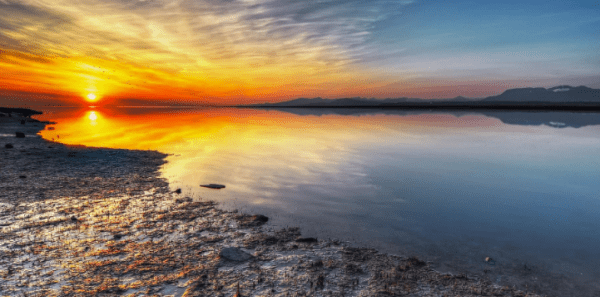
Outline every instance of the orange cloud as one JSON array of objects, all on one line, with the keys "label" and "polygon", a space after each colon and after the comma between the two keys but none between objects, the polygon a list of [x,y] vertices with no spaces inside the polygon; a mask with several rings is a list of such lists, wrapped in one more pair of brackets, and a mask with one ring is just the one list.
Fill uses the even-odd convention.
[{"label": "orange cloud", "polygon": [[[354,57],[347,46],[364,42],[363,32],[377,18],[367,21],[351,17],[332,19],[325,18],[332,10],[323,9],[324,16],[307,14],[302,16],[306,20],[296,20],[268,3],[257,5],[240,1],[231,7],[225,4],[184,1],[117,1],[27,0],[19,3],[1,4],[0,19],[8,23],[5,29],[0,29],[0,36],[7,40],[0,66],[3,72],[2,83],[11,90],[53,93],[84,100],[88,93],[96,94],[100,102],[112,102],[120,98],[171,99],[209,103],[242,103],[306,95],[337,95],[352,92],[365,86],[365,81],[360,79],[369,75],[353,65]],[[290,2],[291,13],[299,14],[303,7],[296,7]]]}]

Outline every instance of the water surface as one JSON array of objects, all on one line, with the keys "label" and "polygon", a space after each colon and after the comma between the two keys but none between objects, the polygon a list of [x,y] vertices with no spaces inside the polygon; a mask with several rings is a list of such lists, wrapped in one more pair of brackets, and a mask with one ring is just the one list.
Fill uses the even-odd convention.
[{"label": "water surface", "polygon": [[[295,109],[291,110],[147,108],[97,109],[50,109],[39,118],[55,121],[54,130],[42,130],[42,137],[69,144],[116,148],[157,150],[171,155],[161,170],[174,189],[182,188],[185,194],[218,201],[226,208],[268,215],[273,226],[300,226],[305,236],[331,237],[401,255],[416,255],[434,262],[438,270],[485,276],[501,284],[512,283],[552,295],[590,295],[600,291],[600,208],[600,113],[467,112],[437,113],[423,112]],[[198,187],[206,183],[226,184],[225,190],[214,190]],[[495,259],[494,266],[484,260],[487,256]]]}]

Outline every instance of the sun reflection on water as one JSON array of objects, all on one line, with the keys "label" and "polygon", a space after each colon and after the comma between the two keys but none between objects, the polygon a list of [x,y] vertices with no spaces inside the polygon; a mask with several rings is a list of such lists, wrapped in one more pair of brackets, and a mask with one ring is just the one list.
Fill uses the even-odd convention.
[{"label": "sun reflection on water", "polygon": [[98,117],[95,111],[90,111],[88,117],[91,122],[92,120],[92,124],[95,124],[95,122],[98,118]]},{"label": "sun reflection on water", "polygon": [[[262,198],[276,196],[279,190],[301,183],[308,184],[370,184],[363,165],[357,164],[356,151],[365,147],[398,144],[413,146],[425,145],[424,133],[442,133],[457,126],[469,129],[495,125],[497,121],[483,117],[477,117],[479,127],[471,128],[473,122],[467,118],[461,119],[448,115],[393,117],[378,115],[355,117],[345,117],[337,115],[317,116],[299,116],[282,112],[242,109],[226,109],[124,108],[116,109],[96,108],[92,110],[73,110],[63,115],[55,114],[52,120],[58,122],[53,130],[45,130],[40,133],[46,139],[57,138],[60,133],[60,142],[67,144],[126,149],[156,150],[168,154],[167,162],[161,170],[174,187],[194,187],[203,182],[228,183],[228,191],[255,195],[258,186],[262,197],[253,197],[257,202]],[[440,123],[435,130],[431,130],[431,124]]]}]

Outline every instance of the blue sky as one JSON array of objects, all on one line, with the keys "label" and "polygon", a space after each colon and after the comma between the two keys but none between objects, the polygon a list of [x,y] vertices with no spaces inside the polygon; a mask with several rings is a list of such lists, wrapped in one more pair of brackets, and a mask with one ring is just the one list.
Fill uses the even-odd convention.
[{"label": "blue sky", "polygon": [[[373,41],[397,49],[405,49],[399,55],[400,60],[390,56],[379,64],[377,60],[371,62],[376,65],[386,66],[391,72],[414,68],[402,65],[421,65],[437,68],[430,73],[434,76],[451,76],[450,72],[457,72],[467,77],[486,73],[508,79],[525,77],[542,78],[573,76],[589,77],[588,81],[597,80],[600,72],[600,6],[598,2],[532,1],[525,3],[514,1],[493,2],[487,1],[476,2],[466,1],[448,3],[439,1],[424,1],[407,8],[401,16],[379,23],[373,35]],[[470,70],[463,74],[463,69]]]}]

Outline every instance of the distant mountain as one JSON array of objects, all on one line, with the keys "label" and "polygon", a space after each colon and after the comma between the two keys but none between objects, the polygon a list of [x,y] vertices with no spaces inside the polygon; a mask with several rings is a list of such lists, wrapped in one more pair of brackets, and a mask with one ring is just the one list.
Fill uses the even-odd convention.
[{"label": "distant mountain", "polygon": [[574,87],[566,85],[546,89],[544,88],[526,88],[510,89],[499,95],[485,98],[481,101],[488,102],[549,102],[558,103],[591,102],[600,102],[600,89],[594,89],[583,86]]},{"label": "distant mountain", "polygon": [[426,99],[402,97],[402,98],[375,99],[359,98],[326,99],[320,98],[301,98],[285,102],[244,105],[240,107],[277,107],[288,108],[292,107],[313,108],[358,108],[362,107],[375,108],[433,108],[500,109],[576,109],[581,110],[590,108],[600,110],[600,89],[594,89],[583,86],[576,87],[561,85],[549,89],[541,88],[524,88],[510,89],[499,95],[480,99],[471,99],[460,96],[448,99]]},{"label": "distant mountain", "polygon": [[[318,98],[301,98],[282,102],[246,105],[244,106],[257,107],[354,107],[377,106],[383,106],[410,103],[426,103],[433,102],[433,100],[422,99],[418,98],[409,98],[405,97],[399,98],[389,98],[385,99],[363,98],[357,97],[351,98],[329,99]],[[455,97],[457,98],[445,99],[435,99],[435,102],[467,101],[471,102],[474,99],[469,99],[462,97]]]}]

